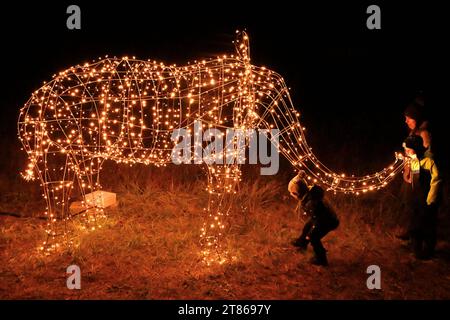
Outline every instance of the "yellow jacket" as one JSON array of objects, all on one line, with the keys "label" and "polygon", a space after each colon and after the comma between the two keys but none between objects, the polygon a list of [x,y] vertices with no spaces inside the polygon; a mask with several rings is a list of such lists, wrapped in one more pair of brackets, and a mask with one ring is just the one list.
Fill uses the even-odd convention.
[{"label": "yellow jacket", "polygon": [[417,157],[411,159],[405,166],[404,177],[405,182],[411,185],[411,189],[413,197],[411,200],[416,203],[416,201],[423,201],[423,204],[426,200],[427,205],[435,204],[437,203],[441,192],[442,184],[442,179],[439,173],[439,171],[433,159],[429,157],[425,157],[419,160]]},{"label": "yellow jacket", "polygon": [[433,159],[428,157],[424,157],[424,158],[420,160],[420,170],[424,170],[424,171],[428,172],[431,178],[429,184],[430,182],[430,188],[427,197],[427,204],[430,205],[437,202],[442,186],[442,178],[439,173],[439,171]]}]

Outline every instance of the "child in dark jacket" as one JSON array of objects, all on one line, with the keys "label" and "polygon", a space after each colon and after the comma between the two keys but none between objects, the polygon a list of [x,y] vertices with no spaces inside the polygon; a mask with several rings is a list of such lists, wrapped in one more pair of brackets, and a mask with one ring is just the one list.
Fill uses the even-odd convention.
[{"label": "child in dark jacket", "polygon": [[312,245],[315,255],[311,262],[316,265],[327,266],[328,262],[325,249],[322,244],[321,239],[331,231],[336,229],[339,225],[339,221],[334,211],[324,200],[324,190],[319,186],[314,184],[310,186],[306,181],[304,172],[300,170],[300,173],[290,181],[288,188],[291,195],[299,201],[299,206],[309,218],[305,224],[300,237],[293,242],[293,245],[304,251],[309,243]]},{"label": "child in dark jacket", "polygon": [[404,176],[404,180],[407,185],[407,212],[409,220],[409,228],[408,232],[411,238],[413,248],[416,258],[421,259],[429,259],[433,257],[437,239],[437,218],[439,203],[439,199],[441,195],[442,181],[439,171],[433,159],[426,155],[426,150],[423,145],[423,139],[417,135],[411,135],[405,140],[404,145],[406,160]]}]

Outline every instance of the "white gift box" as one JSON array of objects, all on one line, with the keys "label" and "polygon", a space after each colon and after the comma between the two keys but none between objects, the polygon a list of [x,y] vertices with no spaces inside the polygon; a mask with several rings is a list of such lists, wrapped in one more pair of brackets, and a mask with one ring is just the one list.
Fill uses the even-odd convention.
[{"label": "white gift box", "polygon": [[94,191],[96,192],[89,193],[85,195],[85,201],[88,207],[93,207],[104,208],[115,205],[116,203],[116,194],[114,193],[103,191]]},{"label": "white gift box", "polygon": [[90,208],[95,207],[100,208],[104,208],[117,205],[117,201],[116,194],[114,193],[103,191],[94,191],[96,192],[89,193],[85,195],[85,204],[83,205],[81,201],[72,202],[70,206],[70,210],[72,214],[76,214],[84,211]]}]

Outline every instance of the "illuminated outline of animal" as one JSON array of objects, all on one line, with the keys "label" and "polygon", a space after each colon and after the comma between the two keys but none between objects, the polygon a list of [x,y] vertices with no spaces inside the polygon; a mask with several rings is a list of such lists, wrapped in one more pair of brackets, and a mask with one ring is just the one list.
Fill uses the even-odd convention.
[{"label": "illuminated outline of animal", "polygon": [[[154,61],[145,61],[128,58],[108,58],[72,67],[54,76],[52,80],[34,92],[20,112],[18,124],[18,134],[30,161],[24,176],[30,178],[37,176],[41,182],[47,207],[49,241],[66,231],[57,220],[67,221],[71,217],[69,207],[72,190],[77,186],[82,195],[100,189],[100,173],[103,162],[108,159],[124,163],[138,163],[164,165],[171,163],[171,154],[174,144],[170,137],[174,129],[191,128],[195,120],[200,120],[210,128],[280,129],[278,137],[271,137],[272,141],[279,137],[278,150],[297,168],[307,171],[309,179],[320,183],[328,190],[349,193],[359,193],[382,188],[404,167],[399,158],[390,166],[377,173],[361,177],[347,177],[334,173],[323,165],[313,154],[305,139],[304,132],[299,120],[299,112],[295,109],[284,81],[278,73],[251,64],[248,35],[244,33],[239,33],[235,42],[237,54],[193,63],[184,66],[168,65]],[[214,252],[220,254],[220,238],[225,227],[224,219],[229,213],[241,171],[237,163],[221,165],[207,165],[210,198],[202,234],[205,257]],[[103,215],[102,210],[92,211],[84,216],[88,220]],[[51,250],[55,245],[47,241],[44,246]]]}]

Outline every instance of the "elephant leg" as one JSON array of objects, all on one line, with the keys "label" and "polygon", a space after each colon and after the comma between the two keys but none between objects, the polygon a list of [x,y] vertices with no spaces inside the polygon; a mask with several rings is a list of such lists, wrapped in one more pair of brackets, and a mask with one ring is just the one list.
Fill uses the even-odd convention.
[{"label": "elephant leg", "polygon": [[69,226],[70,214],[69,206],[74,183],[74,177],[75,175],[70,162],[70,155],[64,154],[57,152],[47,152],[35,161],[35,171],[40,180],[43,191],[43,197],[46,203],[46,210],[44,214],[47,220],[46,230],[47,238],[39,248],[46,253],[50,253],[58,248],[69,238],[70,230]]},{"label": "elephant leg", "polygon": [[98,227],[100,227],[106,217],[103,207],[98,205],[98,201],[96,193],[97,191],[101,191],[100,174],[104,160],[103,158],[87,158],[75,157],[73,163],[76,174],[76,178],[78,189],[79,198],[81,198],[81,207],[77,210],[81,217],[81,229],[94,230]]},{"label": "elephant leg", "polygon": [[203,249],[203,254],[204,260],[208,265],[217,262],[221,264],[227,260],[227,250],[223,243],[225,239],[225,234],[228,228],[229,222],[232,215],[232,209],[236,199],[237,187],[241,177],[241,172],[238,164],[225,165],[218,165],[214,164],[207,167],[208,179],[208,205],[205,209],[205,220],[201,231],[201,241]]}]

